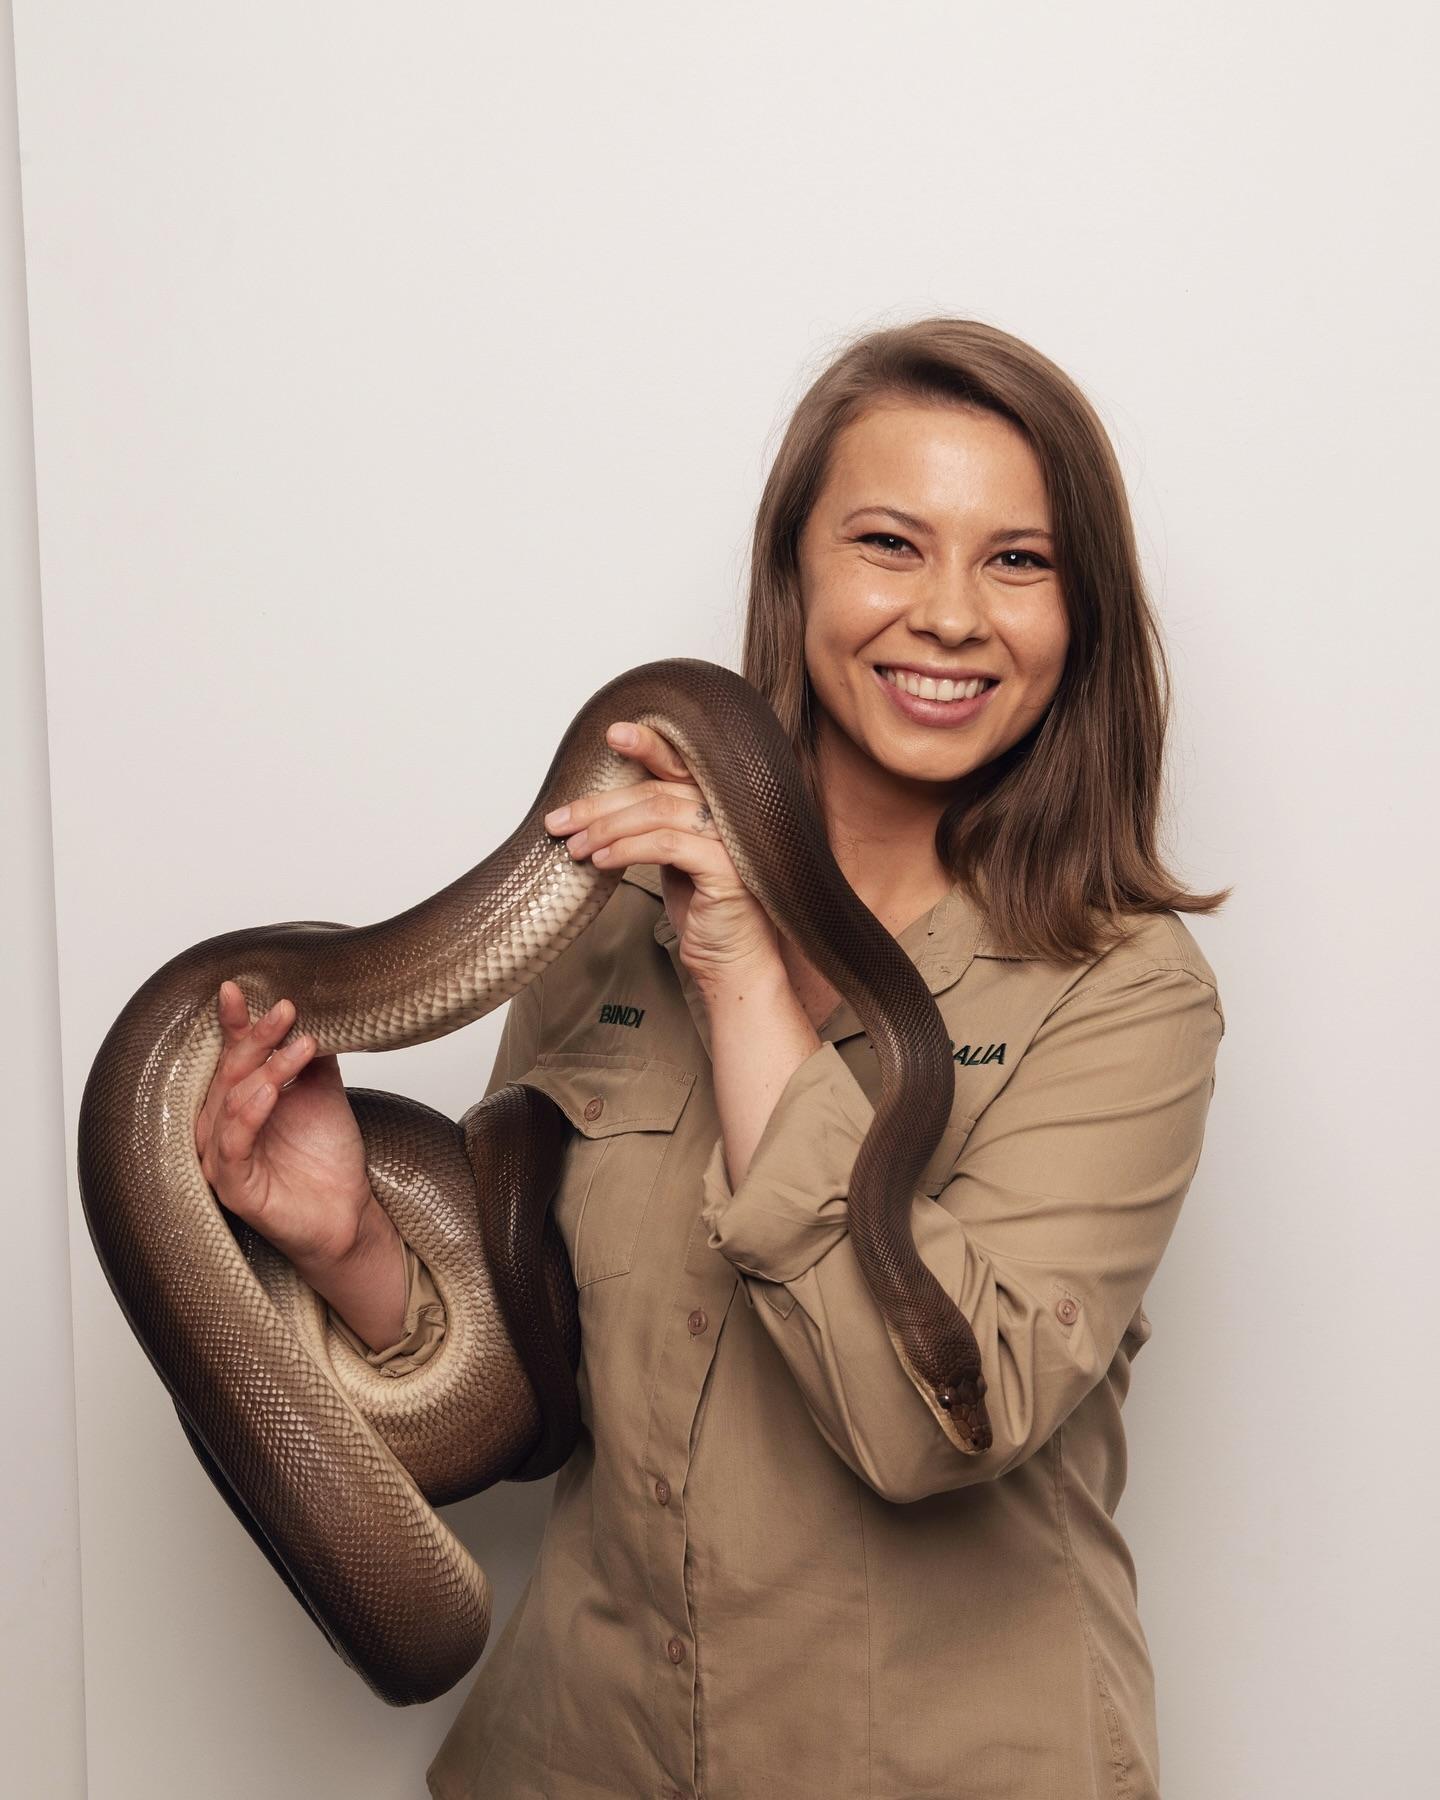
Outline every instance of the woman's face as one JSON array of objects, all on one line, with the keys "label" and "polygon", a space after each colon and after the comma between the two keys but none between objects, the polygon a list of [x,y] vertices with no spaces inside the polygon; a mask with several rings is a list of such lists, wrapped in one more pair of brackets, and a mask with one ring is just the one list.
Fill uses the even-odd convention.
[{"label": "woman's face", "polygon": [[[823,768],[854,758],[854,747],[904,783],[949,784],[981,767],[1022,738],[1043,716],[1059,685],[1070,635],[1052,552],[1050,509],[1039,464],[1021,431],[997,415],[957,404],[912,402],[897,398],[872,405],[837,437],[827,478],[800,536],[799,555],[807,666],[819,705],[818,741]],[[955,699],[941,680],[959,676],[961,696],[973,692],[964,677],[989,677],[979,697]],[[918,690],[918,698],[896,689],[895,677]]]}]

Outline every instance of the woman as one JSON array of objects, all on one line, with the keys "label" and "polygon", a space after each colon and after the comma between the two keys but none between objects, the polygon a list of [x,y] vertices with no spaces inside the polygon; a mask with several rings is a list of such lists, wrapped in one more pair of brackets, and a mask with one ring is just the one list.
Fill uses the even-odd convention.
[{"label": "woman", "polygon": [[[776,928],[739,879],[686,766],[656,732],[617,720],[609,740],[651,772],[645,786],[579,796],[546,826],[623,878],[599,920],[510,1006],[488,1093],[516,1079],[549,1091],[577,1128],[554,1205],[580,1291],[582,1436],[561,1470],[535,1571],[426,1775],[438,1800],[613,1796],[1157,1796],[1153,1682],[1130,1555],[1113,1519],[1127,1470],[1120,1410],[1149,1323],[1141,1305],[1198,1162],[1223,1020],[1213,972],[1177,913],[1215,911],[1227,894],[1189,894],[1166,874],[1155,849],[1166,715],[1165,666],[1140,576],[1122,480],[1096,415],[1060,370],[1024,342],[976,322],[937,318],[862,336],[815,381],[791,420],[757,517],[743,673],[769,698],[795,745],[846,879],[912,957],[949,1025],[956,1066],[954,1113],[911,1210],[916,1247],[975,1328],[994,1441],[966,1453],[947,1438],[895,1354],[846,1235],[846,1181],[872,1115],[878,1068],[853,1011]],[[220,1005],[230,1041],[199,1131],[221,1117],[210,1178],[281,1235],[352,1344],[400,1378],[434,1352],[445,1327],[436,1288],[374,1200],[339,1075],[303,1041],[272,1055],[294,1013],[252,1025],[229,983]]]}]

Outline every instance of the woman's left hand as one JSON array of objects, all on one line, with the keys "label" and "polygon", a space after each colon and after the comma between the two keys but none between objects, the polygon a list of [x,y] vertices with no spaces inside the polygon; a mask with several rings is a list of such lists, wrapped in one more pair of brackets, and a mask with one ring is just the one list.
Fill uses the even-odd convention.
[{"label": "woman's left hand", "polygon": [[[649,727],[619,720],[608,729],[607,742],[620,753],[639,762],[656,779],[623,789],[587,793],[570,802],[564,820],[555,811],[544,816],[545,828],[554,835],[565,834],[573,858],[590,855],[598,868],[617,870],[637,862],[660,864],[663,901],[679,940],[679,956],[703,990],[772,965],[783,970],[778,934],[767,913],[741,880],[691,772],[668,741]],[[634,742],[623,742],[616,734],[634,732]]]}]

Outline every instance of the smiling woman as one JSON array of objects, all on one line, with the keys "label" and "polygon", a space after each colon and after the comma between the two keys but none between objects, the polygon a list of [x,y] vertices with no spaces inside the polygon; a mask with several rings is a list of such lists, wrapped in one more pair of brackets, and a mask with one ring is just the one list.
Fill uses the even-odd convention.
[{"label": "smiling woman", "polygon": [[[1031,732],[1051,705],[1064,669],[1070,629],[1061,584],[1051,557],[1050,504],[1040,463],[1023,432],[1001,415],[973,404],[898,397],[873,401],[837,434],[825,479],[798,542],[800,582],[805,598],[805,661],[816,702],[816,749],[823,785],[851,816],[885,818],[901,870],[941,891],[954,879],[933,846],[934,797],[985,767]],[[881,528],[885,520],[908,535]]]},{"label": "smiling woman", "polygon": [[[827,1800],[884,1794],[1159,1796],[1154,1687],[1129,1552],[1113,1520],[1128,1468],[1121,1407],[1151,1325],[1142,1304],[1199,1159],[1224,1019],[1213,972],[1178,913],[1213,911],[1225,895],[1187,893],[1155,856],[1167,682],[1116,462],[1093,410],[1064,373],[1029,345],[983,324],[939,317],[859,338],[814,383],[792,418],[758,508],[742,671],[780,716],[847,880],[908,953],[938,1005],[954,1049],[954,1111],[910,1205],[915,1250],[972,1326],[986,1385],[984,1430],[938,1413],[894,1348],[850,1237],[848,1185],[878,1097],[878,1059],[852,1007],[775,927],[741,879],[678,749],[643,721],[615,720],[609,741],[649,771],[647,783],[574,797],[546,826],[624,878],[598,921],[512,1003],[489,1088],[566,1080],[580,1130],[553,1204],[580,1281],[582,1436],[558,1478],[537,1569],[426,1774],[436,1800],[785,1795]],[[674,1099],[602,1142],[618,1067],[638,1091]],[[412,1311],[433,1292],[421,1267],[410,1285]]]},{"label": "smiling woman", "polygon": [[[959,879],[986,913],[989,930],[1015,953],[1084,959],[1121,940],[1129,916],[1216,911],[1229,892],[1192,893],[1163,867],[1157,848],[1170,678],[1160,633],[1145,591],[1123,479],[1099,417],[1067,374],[1034,347],[981,322],[938,318],[864,336],[839,356],[799,402],[769,476],[755,525],[743,673],[767,695],[790,734],[815,797],[834,817],[842,866],[873,862],[872,892],[895,889],[895,912]],[[946,705],[941,682],[979,675],[995,683],[978,701]]]}]

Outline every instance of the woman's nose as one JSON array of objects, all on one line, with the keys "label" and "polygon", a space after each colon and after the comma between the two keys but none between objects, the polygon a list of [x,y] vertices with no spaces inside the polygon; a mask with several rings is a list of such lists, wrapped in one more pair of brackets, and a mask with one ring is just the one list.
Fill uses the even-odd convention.
[{"label": "woman's nose", "polygon": [[935,568],[919,585],[909,619],[911,628],[947,640],[959,641],[987,630],[984,596],[979,581],[970,570]]}]

